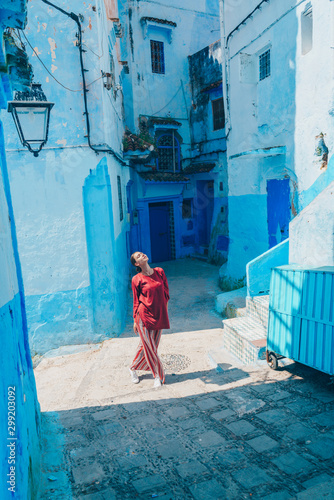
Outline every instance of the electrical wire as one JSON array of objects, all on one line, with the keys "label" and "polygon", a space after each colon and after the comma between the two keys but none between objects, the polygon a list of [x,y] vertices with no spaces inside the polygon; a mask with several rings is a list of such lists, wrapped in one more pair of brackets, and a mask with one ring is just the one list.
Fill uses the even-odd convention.
[{"label": "electrical wire", "polygon": [[177,91],[167,104],[162,108],[151,115],[152,116],[154,116],[158,114],[162,111],[171,103],[178,93],[182,87],[182,84],[181,84]]},{"label": "electrical wire", "polygon": [[[76,92],[83,92],[83,89],[73,90],[61,83],[50,71],[46,66],[39,56],[38,54],[31,44],[23,30],[22,32],[28,44],[33,51],[35,55],[38,59],[44,68],[53,79],[60,85],[67,90],[75,93]],[[91,85],[102,78],[103,78],[103,75],[102,75],[96,79],[85,86],[87,87]],[[22,42],[20,38],[21,44]]]},{"label": "electrical wire", "polygon": [[88,46],[83,42],[82,43],[83,47],[84,46],[90,51],[97,57],[100,59],[103,57],[103,50],[102,49],[102,54],[100,55],[99,55],[96,53]]}]

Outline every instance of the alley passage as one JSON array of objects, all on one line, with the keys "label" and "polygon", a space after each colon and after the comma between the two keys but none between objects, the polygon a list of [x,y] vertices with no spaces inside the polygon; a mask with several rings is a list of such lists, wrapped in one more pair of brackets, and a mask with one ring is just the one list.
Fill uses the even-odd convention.
[{"label": "alley passage", "polygon": [[[141,500],[155,498],[167,500],[266,499],[312,499],[333,498],[334,446],[334,392],[328,376],[291,362],[277,372],[271,371],[265,363],[254,366],[243,366],[221,351],[222,329],[212,327],[219,319],[212,313],[216,282],[211,272],[214,267],[200,262],[200,274],[195,262],[194,268],[197,279],[190,288],[178,292],[178,285],[185,286],[180,275],[172,275],[171,268],[164,267],[179,305],[173,304],[174,316],[182,327],[182,313],[178,319],[177,309],[182,307],[182,299],[190,303],[190,295],[198,296],[198,306],[187,312],[186,318],[193,330],[175,332],[163,336],[160,351],[166,370],[166,385],[154,390],[151,374],[143,374],[138,385],[132,385],[127,368],[139,340],[129,332],[121,338],[107,341],[97,348],[75,354],[44,359],[35,370],[43,423],[42,499],[119,500]],[[200,291],[195,288],[196,281],[201,284],[207,301],[204,311],[200,304]],[[212,366],[212,352],[219,365]],[[207,281],[202,275],[207,270]]]}]

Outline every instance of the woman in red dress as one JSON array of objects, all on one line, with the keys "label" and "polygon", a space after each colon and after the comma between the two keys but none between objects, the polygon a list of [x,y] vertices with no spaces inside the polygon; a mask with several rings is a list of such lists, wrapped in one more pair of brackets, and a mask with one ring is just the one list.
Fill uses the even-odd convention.
[{"label": "woman in red dress", "polygon": [[165,380],[164,369],[157,353],[158,348],[161,337],[162,329],[169,329],[168,307],[169,291],[167,279],[162,268],[157,267],[153,269],[148,264],[148,256],[140,252],[135,252],[131,257],[131,262],[136,268],[138,273],[132,280],[133,301],[134,331],[140,335],[140,342],[134,359],[130,369],[131,376],[134,383],[138,383],[139,379],[136,370],[151,370],[154,378],[154,387],[159,387]]}]

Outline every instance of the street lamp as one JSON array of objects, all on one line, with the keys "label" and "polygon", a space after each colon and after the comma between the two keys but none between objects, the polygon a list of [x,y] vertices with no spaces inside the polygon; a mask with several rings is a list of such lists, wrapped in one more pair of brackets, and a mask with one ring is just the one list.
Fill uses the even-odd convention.
[{"label": "street lamp", "polygon": [[48,137],[50,111],[54,104],[48,101],[39,83],[33,83],[30,90],[24,92],[16,91],[13,101],[8,102],[8,112],[12,113],[13,118],[22,144],[26,147],[37,157],[42,148],[47,141]]}]

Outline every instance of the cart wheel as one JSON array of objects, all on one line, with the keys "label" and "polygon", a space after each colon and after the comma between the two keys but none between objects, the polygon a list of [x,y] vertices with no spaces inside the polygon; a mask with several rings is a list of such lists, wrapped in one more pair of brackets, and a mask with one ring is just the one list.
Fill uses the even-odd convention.
[{"label": "cart wheel", "polygon": [[278,366],[278,361],[276,356],[275,353],[271,352],[269,353],[268,354],[268,365],[271,369],[276,370],[277,370]]}]

